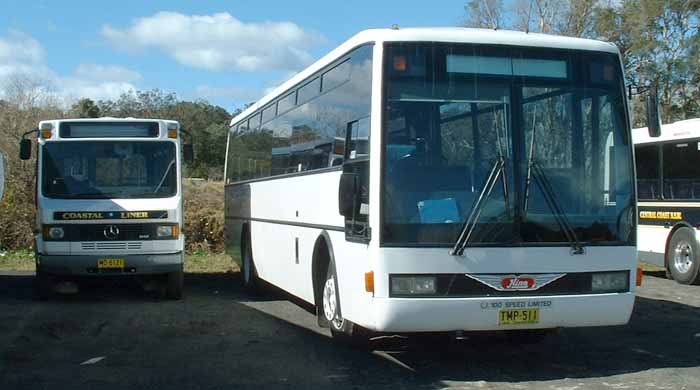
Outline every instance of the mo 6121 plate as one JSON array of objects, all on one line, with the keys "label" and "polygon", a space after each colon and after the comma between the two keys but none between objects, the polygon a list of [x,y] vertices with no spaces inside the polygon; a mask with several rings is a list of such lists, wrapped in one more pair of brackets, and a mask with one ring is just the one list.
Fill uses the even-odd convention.
[{"label": "mo 6121 plate", "polygon": [[103,259],[98,259],[97,264],[97,269],[123,269],[125,265],[125,260],[118,258],[101,258]]},{"label": "mo 6121 plate", "polygon": [[533,309],[513,309],[499,310],[498,314],[499,316],[498,320],[500,325],[528,324],[537,324],[539,321],[539,308]]}]

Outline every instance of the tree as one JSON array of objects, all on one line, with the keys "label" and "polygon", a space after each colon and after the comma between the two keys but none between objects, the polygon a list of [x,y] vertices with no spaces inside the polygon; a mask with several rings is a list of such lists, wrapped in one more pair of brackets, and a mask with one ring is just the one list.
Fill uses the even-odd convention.
[{"label": "tree", "polygon": [[70,112],[72,114],[71,116],[79,118],[96,118],[100,117],[100,109],[91,99],[87,98],[81,99],[72,106]]}]

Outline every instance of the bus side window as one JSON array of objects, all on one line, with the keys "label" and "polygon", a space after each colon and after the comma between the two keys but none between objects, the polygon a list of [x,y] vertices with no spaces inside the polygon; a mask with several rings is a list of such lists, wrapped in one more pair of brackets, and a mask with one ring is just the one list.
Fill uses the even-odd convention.
[{"label": "bus side window", "polygon": [[347,159],[352,160],[361,158],[365,158],[369,156],[369,134],[370,118],[366,117],[348,124],[348,130],[347,140],[348,146],[346,150],[347,155]]}]

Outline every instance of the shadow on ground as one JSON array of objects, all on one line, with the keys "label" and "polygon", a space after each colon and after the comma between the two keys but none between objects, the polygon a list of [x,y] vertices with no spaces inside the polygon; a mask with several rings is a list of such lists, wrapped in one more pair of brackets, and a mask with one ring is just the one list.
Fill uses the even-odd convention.
[{"label": "shadow on ground", "polygon": [[[673,302],[639,297],[630,326],[563,330],[534,345],[523,345],[513,338],[466,335],[466,339],[436,342],[434,337],[381,338],[371,343],[372,351],[348,349],[337,345],[323,332],[316,330],[312,315],[286,301],[287,297],[277,291],[253,298],[242,292],[236,274],[191,274],[186,276],[185,300],[181,301],[163,301],[125,282],[91,283],[76,296],[37,303],[32,298],[32,274],[0,275],[0,376],[10,386],[2,388],[45,387],[59,383],[65,388],[151,388],[165,385],[168,389],[254,387],[299,388],[443,388],[447,381],[489,381],[515,383],[570,378],[597,378],[661,368],[700,367],[700,308]],[[103,356],[104,360],[91,365],[79,365],[88,359]]]}]

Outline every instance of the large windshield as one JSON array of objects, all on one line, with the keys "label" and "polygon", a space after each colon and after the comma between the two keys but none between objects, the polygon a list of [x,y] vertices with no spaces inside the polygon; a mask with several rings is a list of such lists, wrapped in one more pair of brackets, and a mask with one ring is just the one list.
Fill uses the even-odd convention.
[{"label": "large windshield", "polygon": [[[480,195],[486,197],[468,245],[501,245],[570,244],[567,228],[584,244],[634,245],[634,201],[632,159],[620,66],[617,56],[603,53],[486,47],[466,44],[408,44],[388,44],[385,64],[384,161],[382,197],[382,244],[387,245],[450,246],[454,244]],[[499,159],[504,161],[502,173],[488,195],[481,191]],[[566,224],[556,217],[564,213]]]},{"label": "large windshield", "polygon": [[131,141],[88,141],[68,142],[47,142],[42,148],[42,187],[44,196],[54,198],[97,199],[122,198],[153,198],[174,196],[177,192],[176,156],[174,143],[166,141],[137,142]]}]

